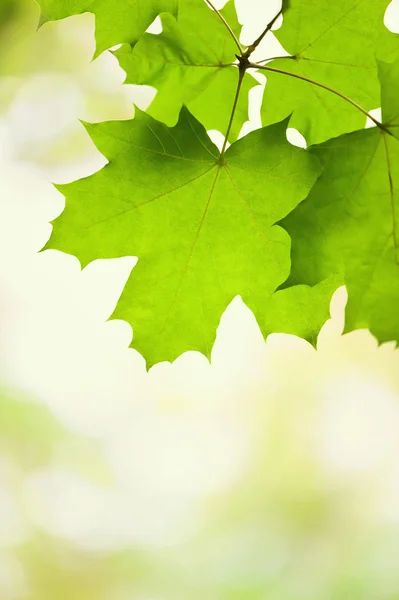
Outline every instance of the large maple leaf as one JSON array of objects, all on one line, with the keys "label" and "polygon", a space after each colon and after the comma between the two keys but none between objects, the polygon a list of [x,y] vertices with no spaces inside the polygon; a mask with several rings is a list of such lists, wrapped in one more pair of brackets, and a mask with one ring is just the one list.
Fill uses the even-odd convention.
[{"label": "large maple leaf", "polygon": [[379,63],[379,74],[382,86],[382,110],[384,126],[356,132],[339,137],[311,149],[311,153],[319,159],[323,166],[323,173],[305,202],[283,221],[283,225],[293,238],[292,256],[293,266],[290,281],[313,285],[333,274],[341,273],[348,289],[349,297],[346,316],[346,331],[368,327],[381,342],[389,340],[399,341],[399,168],[399,112],[398,108],[399,84],[399,61],[389,64]]},{"label": "large maple leaf", "polygon": [[[238,81],[238,70],[235,65],[237,48],[233,39],[222,22],[203,0],[185,0],[180,3],[177,18],[170,14],[161,14],[163,30],[159,35],[147,34],[133,47],[126,45],[116,52],[121,66],[127,73],[126,83],[150,85],[157,89],[157,94],[147,113],[170,126],[174,126],[177,122],[181,108],[184,104],[190,111],[208,130],[213,129],[226,132]],[[244,122],[248,119],[248,92],[257,82],[247,73],[242,84],[240,97],[235,114],[235,119],[231,134],[231,139],[236,139]],[[229,0],[222,12],[238,39],[241,31],[233,1]]]},{"label": "large maple leaf", "polygon": [[290,145],[286,139],[286,122],[255,131],[232,145],[222,158],[202,127],[184,107],[178,123],[172,130],[141,111],[133,121],[85,125],[97,147],[109,159],[109,164],[93,176],[59,187],[66,197],[66,211],[55,221],[53,233],[47,248],[55,248],[77,256],[83,266],[98,258],[112,258],[131,255],[139,257],[113,316],[128,321],[134,328],[133,346],[143,353],[149,366],[155,362],[174,359],[186,350],[199,350],[209,357],[221,315],[232,299],[239,294],[255,314],[265,335],[277,324],[281,330],[311,336],[327,316],[325,309],[313,312],[312,293],[324,296],[331,291],[322,286],[313,291],[303,287],[285,291],[275,299],[271,294],[287,278],[290,270],[290,240],[288,234],[276,224],[305,198],[320,173],[319,162],[306,151]]},{"label": "large maple leaf", "polygon": [[[294,58],[273,60],[268,66],[314,80],[336,90],[357,102],[367,110],[379,107],[379,87],[376,56],[384,60],[390,60],[398,45],[398,36],[388,31],[384,24],[384,16],[389,0],[291,0],[284,17],[283,26],[274,33],[282,45]],[[309,144],[319,143],[336,136],[359,129],[365,125],[365,116],[355,108],[330,92],[295,78],[267,71],[267,80],[262,113],[263,125],[281,120],[293,112],[291,126],[297,128],[305,137]]]},{"label": "large maple leaf", "polygon": [[139,39],[149,26],[160,13],[168,11],[176,13],[179,0],[53,0],[38,0],[41,10],[41,22],[63,19],[70,16],[89,12],[94,13],[96,20],[96,55],[109,48],[121,43],[127,43],[134,44]]}]

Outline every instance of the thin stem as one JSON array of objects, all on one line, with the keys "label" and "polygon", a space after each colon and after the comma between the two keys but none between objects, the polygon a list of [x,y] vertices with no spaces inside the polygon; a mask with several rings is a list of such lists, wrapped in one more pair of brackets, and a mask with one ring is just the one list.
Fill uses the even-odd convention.
[{"label": "thin stem", "polygon": [[220,11],[215,7],[211,0],[205,0],[207,3],[218,16],[224,24],[227,29],[234,40],[239,50],[241,56],[245,52],[232,28],[227,21]]},{"label": "thin stem", "polygon": [[296,57],[291,55],[287,55],[285,56],[277,56],[264,59],[257,61],[256,65],[257,64],[261,65],[259,64],[265,63],[269,61],[275,60],[286,59],[296,59]]},{"label": "thin stem", "polygon": [[279,69],[274,68],[266,66],[258,65],[254,63],[250,63],[249,67],[251,68],[263,70],[277,73],[285,75],[304,81],[333,93],[352,105],[364,114],[380,128],[385,130],[384,126],[375,118],[370,114],[359,104],[347,96],[342,93],[335,90],[326,85],[303,76]]},{"label": "thin stem", "polygon": [[277,14],[268,24],[265,29],[262,33],[253,44],[250,45],[247,50],[246,55],[249,58],[251,55],[260,44],[263,40],[269,31],[270,31],[277,20],[282,14],[283,10],[283,8],[281,8],[279,12]]},{"label": "thin stem", "polygon": [[[233,62],[231,63],[223,63],[217,64],[219,63],[207,64],[206,64],[184,63],[185,66],[193,67],[206,68],[216,68],[214,69],[224,68],[237,67],[239,63]],[[173,63],[168,61],[167,64],[177,66],[181,66],[182,63]]]},{"label": "thin stem", "polygon": [[224,141],[220,156],[221,161],[222,160],[226,151],[229,137],[232,127],[239,99],[241,89],[245,74],[245,69],[239,68],[239,79],[235,98],[230,119]]}]

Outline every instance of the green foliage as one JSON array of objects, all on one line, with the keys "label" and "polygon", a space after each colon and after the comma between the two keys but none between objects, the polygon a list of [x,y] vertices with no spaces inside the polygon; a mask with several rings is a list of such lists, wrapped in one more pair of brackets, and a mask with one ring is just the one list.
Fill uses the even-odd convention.
[{"label": "green foliage", "polygon": [[[285,15],[283,26],[276,32],[276,36],[284,48],[293,58],[281,59],[271,62],[270,66],[309,78],[339,91],[358,103],[368,111],[379,106],[379,87],[376,60],[376,56],[390,60],[390,56],[398,47],[398,39],[384,25],[384,13],[391,0],[341,0],[333,2],[322,0],[291,0],[290,6]],[[364,127],[366,117],[354,107],[326,90],[318,89],[304,81],[269,72],[262,114],[264,125],[272,123],[294,113],[290,124],[302,133],[309,144],[320,143],[330,138]]]},{"label": "green foliage", "polygon": [[[157,89],[157,96],[147,112],[170,127],[176,125],[183,104],[209,130],[226,131],[231,113],[231,103],[236,91],[237,83],[237,68],[232,64],[235,59],[236,46],[222,22],[209,9],[204,3],[197,0],[187,0],[181,3],[177,20],[170,14],[162,14],[163,33],[159,35],[145,34],[133,49],[127,45],[120,49],[116,54],[122,67],[127,73],[126,83],[152,85]],[[247,73],[231,133],[233,140],[237,138],[241,128],[248,116],[248,93],[255,82]],[[222,12],[238,37],[241,29],[238,22],[233,1],[230,0]]]},{"label": "green foliage", "polygon": [[[228,304],[238,293],[253,311],[264,335],[277,331],[300,335],[315,344],[319,329],[328,316],[328,304],[334,289],[344,281],[349,292],[346,330],[369,326],[379,340],[399,340],[399,323],[396,308],[399,297],[397,200],[398,156],[398,63],[393,62],[398,50],[398,37],[384,26],[384,14],[390,0],[291,0],[282,3],[283,25],[275,34],[291,57],[253,63],[250,56],[275,24],[275,17],[247,49],[239,43],[240,27],[232,0],[219,12],[210,0],[111,2],[41,0],[44,18],[60,18],[86,10],[96,13],[97,52],[118,43],[123,44],[116,54],[129,83],[151,85],[158,91],[146,115],[138,111],[134,121],[85,125],[94,142],[110,163],[103,170],[88,178],[59,188],[66,197],[66,210],[56,221],[48,247],[76,255],[83,266],[96,259],[133,255],[139,258],[113,316],[127,320],[134,330],[133,346],[143,353],[149,366],[158,361],[172,360],[186,350],[200,350],[209,358],[219,319]],[[265,127],[228,146],[228,141],[235,141],[246,119],[252,68],[265,73],[268,77],[262,112]],[[379,62],[384,126],[373,117],[375,128],[363,131],[368,111],[380,105],[377,54],[385,63]],[[285,133],[288,122],[304,134],[308,144],[320,143],[305,151],[288,144]],[[226,136],[221,152],[212,144],[205,130],[218,129]],[[158,13],[164,30],[158,36],[144,31]]]},{"label": "green foliage", "polygon": [[397,309],[399,302],[399,251],[398,247],[399,231],[397,190],[399,186],[399,142],[398,138],[399,116],[397,99],[399,91],[399,61],[392,64],[380,63],[379,69],[382,88],[382,113],[386,129],[374,128],[348,134],[312,148],[311,153],[318,157],[323,167],[323,173],[305,202],[287,218],[284,225],[293,239],[292,268],[292,278],[313,285],[333,273],[341,273],[348,288],[349,296],[346,319],[346,330],[368,327],[380,341],[399,340],[399,315]]},{"label": "green foliage", "polygon": [[49,246],[76,255],[84,265],[97,258],[114,258],[128,255],[141,256],[126,287],[114,316],[129,321],[135,329],[134,346],[146,356],[149,364],[162,360],[172,360],[185,350],[199,350],[209,357],[222,312],[236,295],[240,294],[257,316],[262,327],[265,317],[264,304],[280,284],[288,277],[290,269],[290,240],[282,228],[273,226],[304,199],[319,175],[319,163],[305,151],[292,146],[286,141],[285,122],[254,132],[232,145],[221,162],[219,150],[209,141],[204,128],[183,108],[178,125],[171,130],[142,112],[132,121],[86,126],[97,147],[110,161],[107,167],[89,178],[59,188],[67,198],[66,210],[56,222]]},{"label": "green foliage", "polygon": [[96,20],[96,34],[97,54],[119,43],[136,43],[148,27],[161,12],[166,11],[173,13],[177,10],[178,0],[55,0],[39,0],[42,11],[42,22],[61,19],[74,15],[89,12],[94,13]]}]

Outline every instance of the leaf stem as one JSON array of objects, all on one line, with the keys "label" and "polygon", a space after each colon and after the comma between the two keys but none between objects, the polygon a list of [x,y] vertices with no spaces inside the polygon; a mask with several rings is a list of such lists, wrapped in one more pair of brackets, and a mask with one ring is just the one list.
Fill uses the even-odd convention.
[{"label": "leaf stem", "polygon": [[223,162],[223,158],[227,148],[228,140],[232,127],[234,119],[238,104],[240,93],[246,70],[245,68],[239,68],[239,77],[237,89],[233,106],[232,111],[224,141],[220,156],[220,161]]},{"label": "leaf stem", "polygon": [[244,51],[242,46],[241,45],[239,40],[234,32],[232,28],[227,21],[220,11],[216,8],[211,0],[205,0],[206,2],[211,8],[218,16],[224,24],[225,25],[237,46],[241,55],[243,55]]},{"label": "leaf stem", "polygon": [[283,10],[283,8],[281,8],[279,12],[277,14],[268,24],[260,36],[256,39],[254,43],[249,46],[245,54],[245,55],[248,59],[251,55],[253,53],[263,40],[269,31],[270,31],[277,20],[282,14]]},{"label": "leaf stem", "polygon": [[296,56],[288,55],[284,56],[277,56],[264,59],[257,61],[256,65],[257,64],[260,65],[260,64],[268,62],[268,61],[286,59],[296,59]]},{"label": "leaf stem", "polygon": [[385,128],[382,123],[381,123],[359,104],[344,94],[328,86],[316,81],[300,75],[287,71],[264,65],[259,65],[254,63],[250,63],[249,68],[253,68],[277,73],[292,77],[306,82],[319,87],[336,95],[352,105],[365,115],[372,121],[376,124],[375,125],[384,130]]}]

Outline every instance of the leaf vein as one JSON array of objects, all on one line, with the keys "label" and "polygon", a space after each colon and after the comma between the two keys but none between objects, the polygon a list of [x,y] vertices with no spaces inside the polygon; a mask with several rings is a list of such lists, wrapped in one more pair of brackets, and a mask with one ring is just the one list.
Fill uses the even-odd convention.
[{"label": "leaf vein", "polygon": [[198,180],[212,170],[215,167],[213,166],[192,179],[184,182],[180,185],[160,194],[159,195],[144,202],[140,204],[130,207],[124,211],[95,223],[92,223],[88,226],[81,229],[88,230],[99,225],[125,215],[135,210],[152,203],[153,202],[171,194]]}]

